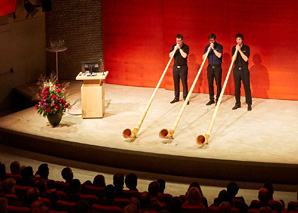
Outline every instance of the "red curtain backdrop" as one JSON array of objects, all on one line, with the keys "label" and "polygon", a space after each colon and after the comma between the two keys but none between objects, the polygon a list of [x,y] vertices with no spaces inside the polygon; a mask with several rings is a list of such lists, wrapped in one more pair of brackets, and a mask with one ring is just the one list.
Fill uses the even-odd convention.
[{"label": "red curtain backdrop", "polygon": [[[103,0],[103,35],[105,70],[111,71],[106,82],[115,84],[148,87],[155,87],[169,59],[168,54],[171,47],[175,42],[175,35],[181,32],[184,36],[184,42],[191,48],[188,60],[189,68],[188,82],[190,87],[201,64],[204,47],[208,44],[208,36],[211,32],[217,35],[217,41],[223,45],[223,82],[227,73],[231,60],[231,49],[235,42],[235,35],[240,32],[244,35],[244,41],[251,49],[251,55],[249,59],[249,66],[251,77],[252,97],[265,98],[298,100],[298,47],[297,43],[298,33],[298,1],[288,0],[215,0],[211,1],[195,0],[152,0],[148,1],[130,0]],[[195,88],[195,92],[208,93],[206,64]],[[173,89],[172,67],[171,65],[161,86],[167,89]],[[234,94],[234,86],[232,74],[224,94]]]},{"label": "red curtain backdrop", "polygon": [[16,4],[17,0],[0,0],[0,16],[2,16],[15,12],[16,6]]}]

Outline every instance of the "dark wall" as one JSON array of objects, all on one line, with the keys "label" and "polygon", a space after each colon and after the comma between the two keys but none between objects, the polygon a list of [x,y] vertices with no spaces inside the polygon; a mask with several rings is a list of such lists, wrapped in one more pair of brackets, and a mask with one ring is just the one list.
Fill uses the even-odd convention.
[{"label": "dark wall", "polygon": [[[50,46],[50,40],[56,40],[63,39],[68,50],[58,54],[59,60],[59,79],[74,80],[76,76],[80,71],[80,61],[98,60],[103,58],[102,31],[102,0],[64,0],[62,1],[52,1],[52,10],[46,13],[46,47]],[[55,71],[55,53],[51,53],[47,52],[47,69],[48,75],[51,71]]]}]

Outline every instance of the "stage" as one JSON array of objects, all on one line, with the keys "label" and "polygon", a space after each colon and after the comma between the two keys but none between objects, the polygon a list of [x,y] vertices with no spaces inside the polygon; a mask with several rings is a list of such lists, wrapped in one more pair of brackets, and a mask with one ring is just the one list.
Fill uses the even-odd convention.
[{"label": "stage", "polygon": [[208,144],[200,148],[196,143],[196,138],[200,133],[204,135],[210,122],[215,106],[206,106],[209,94],[196,93],[191,95],[190,104],[186,108],[174,135],[174,140],[167,140],[159,138],[158,133],[163,128],[171,128],[183,104],[182,100],[174,104],[168,103],[174,98],[173,91],[163,89],[159,89],[140,130],[135,140],[123,139],[122,131],[127,128],[133,129],[139,120],[154,89],[148,88],[105,84],[106,113],[103,119],[82,119],[80,108],[80,90],[81,82],[71,82],[69,99],[71,103],[77,102],[70,111],[63,116],[60,126],[52,128],[46,119],[38,114],[33,107],[0,118],[0,131],[1,143],[8,145],[65,158],[114,167],[182,176],[217,179],[280,183],[297,184],[298,164],[298,121],[298,101],[294,101],[253,98],[252,111],[248,112],[244,97],[242,97],[242,107],[234,111],[230,110],[235,104],[234,96],[225,94]]}]

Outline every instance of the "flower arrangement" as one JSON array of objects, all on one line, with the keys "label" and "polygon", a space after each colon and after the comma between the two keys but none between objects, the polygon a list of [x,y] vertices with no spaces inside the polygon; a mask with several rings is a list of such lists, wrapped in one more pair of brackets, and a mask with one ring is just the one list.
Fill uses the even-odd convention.
[{"label": "flower arrangement", "polygon": [[70,103],[66,100],[69,94],[70,93],[66,92],[66,88],[69,86],[69,82],[60,84],[56,84],[57,80],[57,77],[53,74],[51,74],[50,78],[48,78],[41,76],[39,77],[37,85],[38,85],[38,93],[36,94],[36,98],[38,102],[39,103],[35,105],[35,107],[38,113],[43,115],[44,117],[49,115],[50,114],[56,114],[61,113],[59,114],[63,115],[67,108],[71,109]]}]

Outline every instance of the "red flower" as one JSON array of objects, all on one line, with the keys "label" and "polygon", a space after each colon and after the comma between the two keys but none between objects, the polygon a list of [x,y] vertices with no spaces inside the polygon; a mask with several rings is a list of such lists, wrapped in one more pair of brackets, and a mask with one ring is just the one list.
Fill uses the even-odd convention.
[{"label": "red flower", "polygon": [[51,103],[51,106],[55,106],[55,103]]},{"label": "red flower", "polygon": [[52,98],[53,100],[56,99],[56,95],[52,95]]},{"label": "red flower", "polygon": [[45,91],[44,94],[47,95],[49,94],[49,91]]},{"label": "red flower", "polygon": [[45,90],[49,90],[49,86],[47,86],[46,88],[45,86]]},{"label": "red flower", "polygon": [[49,112],[52,110],[49,108],[47,108],[46,111]]},{"label": "red flower", "polygon": [[61,84],[57,84],[57,87],[61,87]]},{"label": "red flower", "polygon": [[41,102],[40,100],[40,105],[44,103],[43,99]]},{"label": "red flower", "polygon": [[62,91],[65,92],[66,90],[66,88],[62,88]]},{"label": "red flower", "polygon": [[42,98],[45,99],[47,98],[47,95],[46,95]]},{"label": "red flower", "polygon": [[37,96],[35,97],[40,98],[40,95],[38,94],[35,95]]},{"label": "red flower", "polygon": [[36,104],[35,107],[36,111],[38,108],[38,104]]},{"label": "red flower", "polygon": [[65,99],[62,99],[61,102],[63,104],[67,103],[66,102]]},{"label": "red flower", "polygon": [[65,108],[68,108],[68,104],[65,104]]},{"label": "red flower", "polygon": [[59,89],[56,90],[58,94],[59,93],[62,91]]}]

